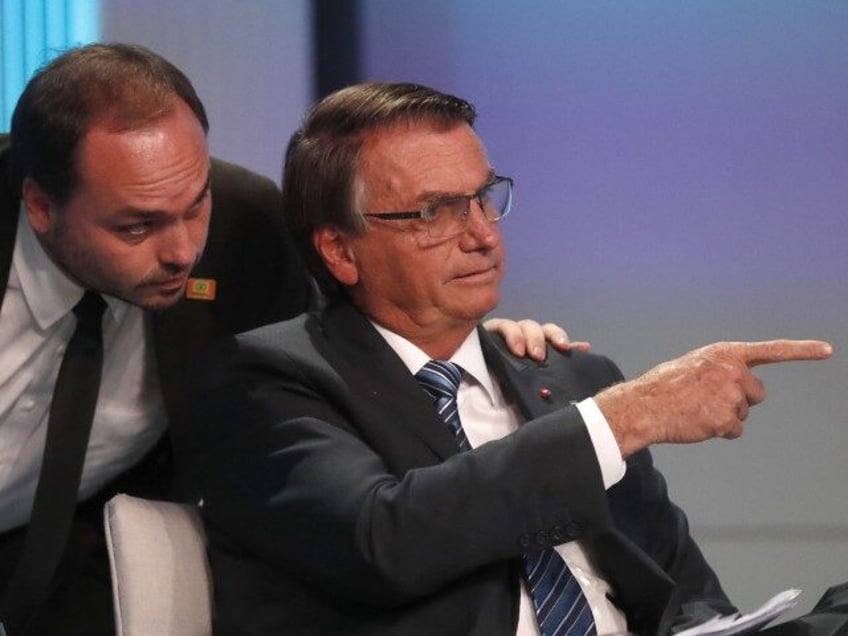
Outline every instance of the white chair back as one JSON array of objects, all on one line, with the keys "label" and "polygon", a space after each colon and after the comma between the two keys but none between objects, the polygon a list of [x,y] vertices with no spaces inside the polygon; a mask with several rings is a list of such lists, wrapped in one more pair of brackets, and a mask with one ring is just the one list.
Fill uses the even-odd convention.
[{"label": "white chair back", "polygon": [[117,636],[207,636],[211,634],[212,597],[211,575],[205,548],[205,535],[198,510],[194,506],[141,499],[121,494],[107,502],[104,509],[105,531],[110,560]]}]

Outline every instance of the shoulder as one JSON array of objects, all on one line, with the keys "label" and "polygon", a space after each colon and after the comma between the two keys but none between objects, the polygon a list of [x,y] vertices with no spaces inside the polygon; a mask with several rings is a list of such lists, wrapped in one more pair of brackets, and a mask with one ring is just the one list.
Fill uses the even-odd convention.
[{"label": "shoulder", "polygon": [[206,348],[193,363],[189,381],[193,392],[206,394],[208,399],[217,400],[228,385],[241,385],[245,378],[259,378],[276,376],[283,372],[287,375],[298,365],[292,358],[298,357],[298,347],[303,349],[307,340],[304,336],[306,322],[310,319],[306,313],[291,319],[269,324],[236,334],[217,339]]},{"label": "shoulder", "polygon": [[228,399],[245,404],[277,404],[280,412],[287,412],[295,408],[294,396],[313,395],[337,395],[346,391],[344,383],[330,362],[322,353],[322,345],[316,342],[315,331],[318,326],[315,315],[303,314],[292,319],[263,326],[220,341],[203,356],[194,378],[194,394],[210,404],[217,404]]},{"label": "shoulder", "polygon": [[268,178],[251,171],[247,168],[212,157],[210,164],[210,182],[213,210],[213,219],[215,224],[230,223],[254,223],[258,220],[282,226],[283,222],[282,211],[282,195],[276,184]]},{"label": "shoulder", "polygon": [[518,358],[509,352],[503,339],[495,334],[490,334],[481,328],[479,331],[484,352],[487,358],[499,358],[514,366],[535,369],[539,372],[571,378],[582,378],[591,383],[602,386],[625,379],[616,365],[609,357],[592,353],[573,350],[562,352],[555,349],[548,343],[544,362],[537,362],[527,358]]},{"label": "shoulder", "polygon": [[231,345],[240,363],[253,363],[259,361],[269,362],[276,366],[298,366],[304,363],[312,364],[321,357],[316,347],[316,340],[323,340],[323,331],[320,318],[314,313],[308,312],[290,319],[266,325],[238,334],[232,341]]},{"label": "shoulder", "polygon": [[242,166],[228,162],[213,156],[210,161],[210,175],[213,192],[242,194],[260,192],[272,196],[280,196],[280,191],[276,184],[269,178],[254,172]]},{"label": "shoulder", "polygon": [[574,350],[565,352],[561,352],[548,345],[547,350],[547,364],[554,368],[560,367],[578,370],[582,373],[603,378],[613,376],[615,381],[623,380],[622,374],[613,360],[604,355]]},{"label": "shoulder", "polygon": [[300,340],[307,337],[310,325],[312,325],[317,321],[313,313],[304,313],[291,319],[277,322],[246,331],[235,336],[235,341],[239,348],[255,348],[260,349],[264,348],[284,350]]},{"label": "shoulder", "polygon": [[280,236],[285,234],[282,206],[282,196],[278,187],[268,178],[253,172],[241,166],[212,157],[210,165],[210,182],[213,212],[210,227],[210,241],[214,246],[219,237],[220,241],[230,245],[237,242],[234,237],[248,237],[252,242],[279,241]]}]

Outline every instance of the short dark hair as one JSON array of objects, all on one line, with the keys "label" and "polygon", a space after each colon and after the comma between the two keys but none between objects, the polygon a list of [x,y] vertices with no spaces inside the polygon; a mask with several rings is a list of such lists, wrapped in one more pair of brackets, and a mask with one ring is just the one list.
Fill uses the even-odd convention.
[{"label": "short dark hair", "polygon": [[10,136],[14,178],[18,187],[24,178],[32,178],[45,193],[59,203],[65,203],[77,185],[76,152],[80,141],[95,122],[107,121],[118,130],[137,128],[171,111],[177,98],[183,100],[196,116],[204,131],[208,133],[208,122],[205,110],[190,81],[179,69],[159,55],[142,46],[117,43],[102,44],[98,43],[75,48],[56,58],[37,71],[28,83],[17,104],[13,116]]},{"label": "short dark hair", "polygon": [[403,123],[426,123],[445,129],[464,123],[473,126],[476,116],[474,106],[463,99],[420,85],[408,83],[365,83],[347,87],[329,95],[314,106],[307,115],[301,128],[294,133],[287,149],[283,178],[284,208],[288,224],[302,256],[324,292],[331,295],[338,290],[338,286],[312,245],[312,230],[325,225],[333,225],[345,231],[358,232],[364,228],[363,210],[358,209],[357,176],[361,151],[367,134]]}]

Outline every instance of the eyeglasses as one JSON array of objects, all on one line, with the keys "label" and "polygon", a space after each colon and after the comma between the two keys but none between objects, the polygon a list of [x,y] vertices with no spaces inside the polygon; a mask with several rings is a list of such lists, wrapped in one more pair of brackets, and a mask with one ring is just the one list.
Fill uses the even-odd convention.
[{"label": "eyeglasses", "polygon": [[470,213],[471,201],[476,199],[486,219],[491,223],[495,223],[508,214],[511,209],[513,194],[513,179],[497,175],[474,194],[439,198],[436,198],[427,203],[424,208],[418,211],[408,211],[367,213],[363,215],[389,221],[410,220],[418,220],[422,222],[431,238],[448,238],[462,233],[466,229]]}]

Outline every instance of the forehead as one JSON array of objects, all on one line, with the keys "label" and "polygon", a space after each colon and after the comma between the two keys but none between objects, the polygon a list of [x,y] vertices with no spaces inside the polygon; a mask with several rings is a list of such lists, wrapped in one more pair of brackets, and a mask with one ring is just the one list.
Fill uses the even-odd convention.
[{"label": "forehead", "polygon": [[470,126],[463,123],[444,129],[428,123],[415,123],[398,125],[371,133],[365,140],[361,154],[359,175],[372,205],[379,201],[384,203],[423,200],[430,196],[442,194],[457,194],[473,192],[486,180],[491,168],[482,142]]},{"label": "forehead", "polygon": [[172,110],[139,128],[118,131],[108,122],[95,123],[82,139],[77,154],[77,167],[81,187],[111,195],[136,195],[141,198],[175,194],[184,188],[195,187],[193,180],[205,178],[208,157],[205,135],[200,124],[186,105],[179,104]]}]

